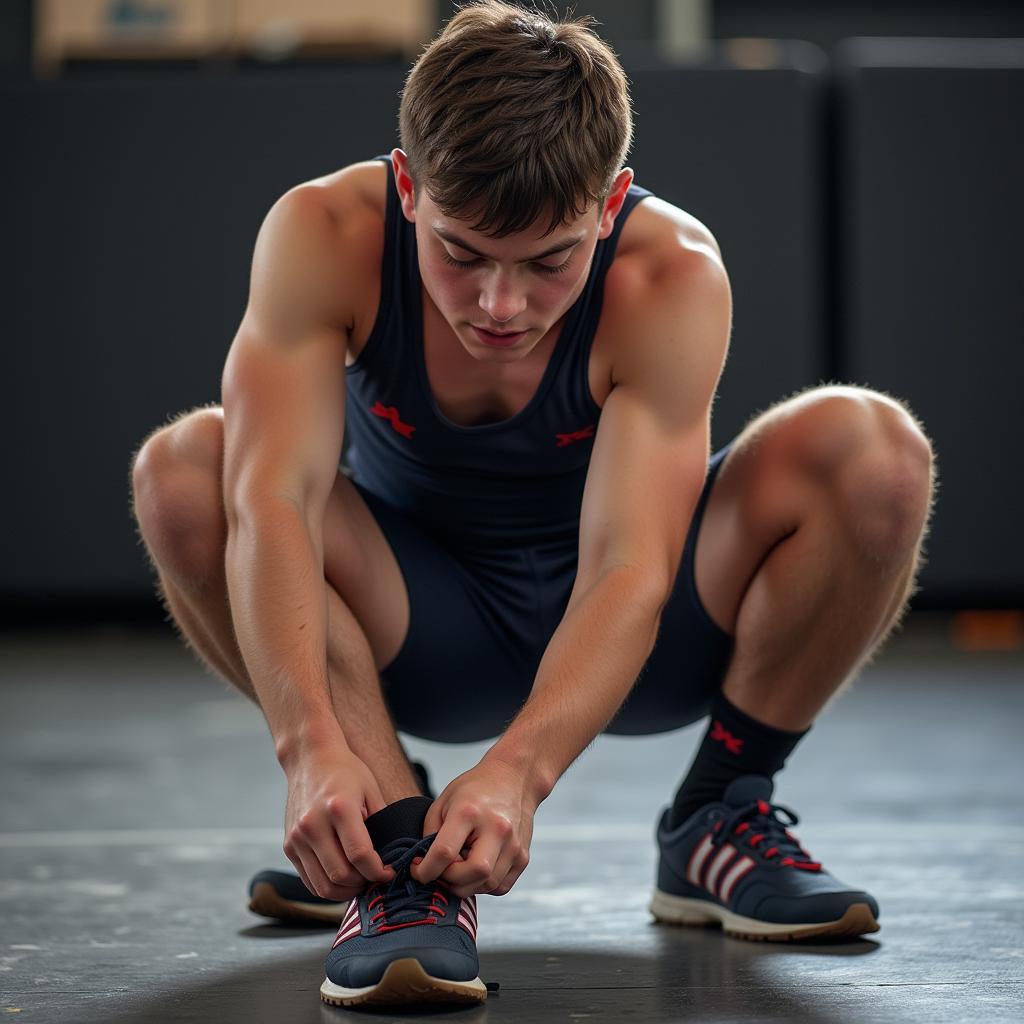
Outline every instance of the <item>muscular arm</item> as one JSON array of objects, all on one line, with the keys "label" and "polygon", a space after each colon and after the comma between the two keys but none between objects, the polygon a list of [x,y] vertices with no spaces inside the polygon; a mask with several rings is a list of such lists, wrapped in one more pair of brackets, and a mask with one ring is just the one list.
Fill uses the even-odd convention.
[{"label": "muscular arm", "polygon": [[257,239],[248,307],[228,356],[222,382],[225,429],[224,498],[228,529],[225,565],[232,618],[240,649],[283,764],[295,748],[314,740],[344,744],[344,735],[332,709],[326,659],[327,611],[323,569],[322,526],[327,499],[335,480],[343,439],[344,417],[345,295],[339,295],[338,228],[315,193],[304,186],[283,196],[268,213]]},{"label": "muscular arm", "polygon": [[603,408],[583,498],[577,578],[564,617],[549,642],[528,701],[486,756],[518,767],[540,802],[579,754],[604,729],[628,695],[655,644],[661,612],[672,591],[689,526],[706,477],[710,440],[710,409],[728,349],[732,305],[726,275],[714,252],[687,252],[645,302],[618,380]]}]

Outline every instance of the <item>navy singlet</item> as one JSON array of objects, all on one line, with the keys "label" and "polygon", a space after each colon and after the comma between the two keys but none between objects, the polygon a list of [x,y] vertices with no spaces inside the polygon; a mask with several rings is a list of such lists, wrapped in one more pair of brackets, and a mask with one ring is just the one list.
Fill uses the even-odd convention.
[{"label": "navy singlet", "polygon": [[[422,290],[414,226],[401,213],[389,158],[384,156],[388,169],[386,228],[378,315],[363,351],[346,372],[346,422],[349,464],[341,467],[365,502],[393,552],[407,589],[410,619],[403,643],[389,663],[378,666],[384,693],[397,730],[437,742],[471,742],[498,735],[528,697],[548,643],[563,618],[576,577],[582,497],[600,410],[589,391],[588,360],[601,309],[604,277],[614,257],[620,231],[633,207],[651,192],[631,186],[610,237],[597,243],[585,288],[569,311],[535,396],[516,416],[494,423],[466,427],[448,420],[435,403],[428,381],[423,350]],[[662,614],[657,643],[630,695],[604,731],[626,736],[674,730],[704,715],[731,657],[732,639],[706,613],[696,589],[694,563],[697,538],[706,503],[731,443],[711,457],[707,479],[686,538],[680,570]]]},{"label": "navy singlet", "polygon": [[525,408],[510,419],[468,427],[448,420],[434,401],[427,376],[423,344],[423,300],[414,225],[402,216],[389,155],[378,156],[387,167],[385,243],[381,273],[381,297],[375,324],[357,360],[347,367],[346,431],[349,442],[347,456],[351,479],[434,531],[471,547],[566,539],[577,536],[583,490],[601,409],[592,397],[587,376],[591,345],[601,313],[604,277],[614,257],[621,230],[635,205],[652,192],[631,184],[610,236],[597,242],[585,287],[570,309],[537,390]]}]

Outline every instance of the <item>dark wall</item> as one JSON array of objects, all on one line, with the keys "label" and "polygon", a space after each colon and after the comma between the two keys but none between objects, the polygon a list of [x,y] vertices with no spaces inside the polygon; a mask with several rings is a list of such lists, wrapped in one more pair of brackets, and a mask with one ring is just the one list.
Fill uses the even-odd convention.
[{"label": "dark wall", "polygon": [[[12,294],[2,315],[6,336],[15,339],[17,383],[7,409],[24,433],[4,432],[0,445],[26,500],[5,504],[0,547],[0,593],[35,591],[146,593],[151,581],[129,517],[130,458],[148,433],[187,408],[218,400],[224,358],[245,307],[251,250],[262,218],[275,199],[292,185],[393,147],[404,64],[398,63],[327,71],[282,68],[217,76],[150,74],[135,71],[13,86],[0,92],[0,128],[19,158],[0,167],[0,219],[10,227],[0,271]],[[732,356],[715,418],[715,443],[723,444],[755,409],[818,377],[821,329],[818,133],[815,92],[806,73],[783,69],[755,74],[735,69],[682,70],[640,65],[626,68],[635,81],[640,128],[633,164],[638,182],[696,214],[721,238],[737,298]]]},{"label": "dark wall", "polygon": [[0,81],[29,77],[31,70],[31,0],[4,0],[0,5]]},{"label": "dark wall", "polygon": [[826,253],[823,140],[825,64],[816,71],[799,69],[785,65],[755,73],[719,67],[678,69],[653,64],[627,63],[637,114],[636,144],[629,160],[639,182],[708,225],[721,247],[733,290],[733,338],[714,411],[712,443],[716,450],[735,436],[752,416],[797,389],[814,385],[831,374],[826,336]]},{"label": "dark wall", "polygon": [[391,148],[396,142],[395,114],[405,66],[398,63],[325,72],[279,70],[214,77],[137,73],[21,85],[0,90],[0,134],[19,158],[0,162],[0,220],[7,236],[0,250],[0,277],[8,290],[0,320],[15,370],[4,416],[18,428],[0,433],[0,451],[18,483],[14,500],[4,500],[0,546],[0,592],[143,593],[149,572],[135,542],[129,514],[129,463],[146,434],[183,410],[220,399],[220,377],[227,351],[245,307],[252,249],[262,218],[278,196],[297,183]]},{"label": "dark wall", "polygon": [[[725,50],[701,67],[669,68],[641,44],[622,57],[634,91],[638,135],[629,161],[638,182],[706,222],[719,240],[733,284],[736,329],[714,416],[714,446],[729,441],[752,415],[797,390],[829,378],[879,388],[909,401],[936,442],[943,485],[918,602],[1021,601],[1024,569],[1015,530],[1023,503],[1015,466],[1024,425],[1014,389],[1020,376],[1021,307],[1016,298],[1024,220],[1018,184],[1022,162],[1018,113],[1024,103],[1019,42],[927,44],[876,40],[844,55],[830,71],[815,48],[777,48],[778,66],[757,71],[732,67]],[[130,457],[148,433],[185,409],[218,400],[222,364],[244,308],[253,240],[268,206],[292,185],[396,145],[398,96],[408,67],[398,62],[171,74],[140,69],[0,84],[0,132],[14,158],[0,162],[0,273],[8,390],[0,450],[14,485],[0,524],[0,599],[17,605],[29,595],[119,595],[152,602],[152,579],[129,513]]]},{"label": "dark wall", "polygon": [[1024,513],[1024,487],[1020,474],[1024,411],[1018,392],[1024,376],[1024,305],[1021,301],[1024,224],[1024,133],[1020,132],[1024,98],[1024,40],[930,42],[872,39],[851,41],[836,53],[841,100],[837,237],[840,243],[844,377],[885,389],[907,400],[925,423],[939,457],[939,503],[929,543],[930,561],[923,578],[934,594],[959,595],[962,601],[1019,603],[1024,590],[1024,547],[1017,536]]},{"label": "dark wall", "polygon": [[[711,38],[759,37],[810,41],[828,52],[844,38],[858,36],[907,36],[992,37],[1024,36],[1024,5],[1017,0],[928,0],[793,0],[709,0],[710,30]],[[658,33],[658,0],[582,0],[531,0],[541,10],[592,14],[600,23],[598,32],[613,42],[656,41]],[[439,17],[446,21],[456,10],[455,0],[439,0]]]},{"label": "dark wall", "polygon": [[748,36],[809,40],[829,52],[844,38],[859,36],[908,36],[993,37],[1024,36],[1024,5],[1017,0],[981,0],[977,2],[957,0],[821,0],[712,0],[712,32],[717,39]]}]

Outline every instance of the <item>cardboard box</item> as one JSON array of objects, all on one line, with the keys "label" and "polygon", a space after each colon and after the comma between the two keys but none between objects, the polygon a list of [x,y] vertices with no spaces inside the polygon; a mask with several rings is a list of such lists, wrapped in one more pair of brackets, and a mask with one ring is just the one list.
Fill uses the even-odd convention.
[{"label": "cardboard box", "polygon": [[62,61],[73,58],[92,59],[202,58],[224,51],[230,42],[230,30],[234,0],[36,0],[34,12],[34,58],[37,70],[44,75],[53,73]]},{"label": "cardboard box", "polygon": [[235,0],[232,36],[236,52],[275,60],[295,55],[401,52],[409,57],[416,55],[438,30],[436,0]]},{"label": "cardboard box", "polygon": [[52,75],[65,59],[130,59],[203,58],[228,55],[253,56],[270,60],[299,56],[401,53],[412,59],[438,30],[436,0],[35,0],[34,59],[38,74]]}]

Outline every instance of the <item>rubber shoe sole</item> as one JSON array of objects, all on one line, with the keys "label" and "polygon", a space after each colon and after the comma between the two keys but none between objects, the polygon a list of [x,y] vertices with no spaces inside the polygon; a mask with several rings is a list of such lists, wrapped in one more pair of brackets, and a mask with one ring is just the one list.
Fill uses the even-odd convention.
[{"label": "rubber shoe sole", "polygon": [[259,882],[254,886],[248,905],[249,910],[261,916],[282,920],[339,925],[346,915],[349,905],[349,901],[320,905],[314,905],[284,898],[270,882]]},{"label": "rubber shoe sole", "polygon": [[725,934],[747,940],[782,942],[821,937],[854,937],[879,931],[880,926],[866,903],[851,904],[840,918],[834,921],[803,924],[766,922],[732,913],[724,907],[704,900],[674,896],[656,889],[648,908],[656,920],[667,924],[701,926],[720,925]]},{"label": "rubber shoe sole", "polygon": [[463,982],[434,977],[428,974],[416,958],[406,957],[390,962],[380,981],[373,985],[360,988],[344,988],[325,978],[320,990],[321,1001],[336,1006],[351,1006],[360,1005],[386,1007],[414,1004],[467,1004],[484,1002],[487,997],[487,987],[479,978]]}]

